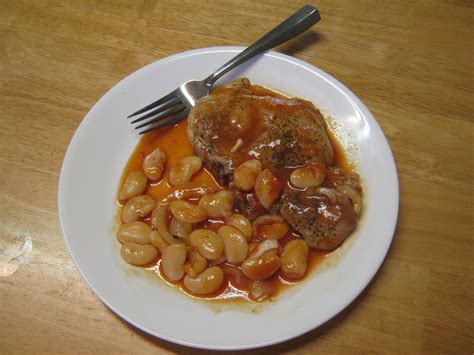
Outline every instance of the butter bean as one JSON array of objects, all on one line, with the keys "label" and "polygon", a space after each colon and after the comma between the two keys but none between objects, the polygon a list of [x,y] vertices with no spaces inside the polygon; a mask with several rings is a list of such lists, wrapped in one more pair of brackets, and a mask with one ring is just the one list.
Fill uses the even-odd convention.
[{"label": "butter bean", "polygon": [[117,234],[117,238],[122,244],[130,242],[143,245],[150,244],[150,239],[151,227],[147,224],[143,222],[139,221],[133,221],[128,223],[122,224],[119,228]]},{"label": "butter bean", "polygon": [[280,259],[276,253],[272,251],[270,251],[257,258],[256,257],[250,258],[246,260],[242,263],[241,269],[245,276],[253,280],[260,280],[265,279],[271,276],[279,269],[280,265]]},{"label": "butter bean", "polygon": [[198,252],[194,250],[191,250],[188,254],[188,261],[185,263],[184,268],[186,274],[192,276],[190,277],[194,277],[196,276],[206,269],[207,265],[207,260]]},{"label": "butter bean", "polygon": [[187,253],[186,248],[184,244],[180,243],[181,244],[172,244],[165,248],[162,254],[161,264],[163,269],[163,271],[167,278],[172,281],[177,281],[183,278],[184,274],[184,265],[187,257]]},{"label": "butter bean", "polygon": [[224,244],[221,237],[213,231],[205,229],[195,229],[189,236],[190,245],[194,248],[204,257],[209,260],[215,260],[219,259],[222,255],[224,250]]},{"label": "butter bean", "polygon": [[326,174],[326,169],[324,165],[319,163],[311,163],[304,167],[295,169],[290,176],[290,181],[294,186],[299,188],[316,187],[320,186],[323,182],[325,178]]},{"label": "butter bean", "polygon": [[150,263],[156,259],[158,255],[157,249],[151,245],[142,245],[130,242],[122,244],[121,251],[121,255],[124,260],[128,263],[133,265],[140,266],[146,265]]},{"label": "butter bean", "polygon": [[279,196],[282,186],[281,182],[274,176],[270,170],[265,169],[257,176],[255,184],[255,192],[260,203],[268,210],[277,199]]},{"label": "butter bean", "polygon": [[178,200],[170,202],[169,208],[173,216],[177,219],[182,222],[191,224],[200,222],[206,220],[208,216],[207,211],[202,207],[193,204],[186,201]]},{"label": "butter bean", "polygon": [[188,156],[179,160],[176,164],[171,167],[169,174],[169,181],[172,185],[177,186],[187,182],[191,180],[192,176],[200,170],[202,166],[202,161],[200,157],[194,156]]},{"label": "butter bean", "polygon": [[165,166],[166,161],[166,157],[164,153],[160,148],[157,148],[148,155],[145,158],[142,165],[142,168],[147,178],[153,181],[156,181],[160,179],[163,173]]},{"label": "butter bean", "polygon": [[228,217],[225,219],[227,225],[235,228],[239,230],[245,237],[248,243],[249,242],[250,242],[253,236],[253,230],[252,223],[244,216],[240,214],[233,214]]},{"label": "butter bean", "polygon": [[203,196],[199,202],[199,206],[203,207],[207,212],[209,217],[213,218],[224,217],[230,215],[234,204],[234,197],[231,191],[226,190],[222,190],[214,194]]},{"label": "butter bean", "polygon": [[149,196],[145,195],[141,195],[130,198],[122,208],[121,218],[123,222],[128,223],[126,222],[136,221],[146,216],[151,213],[154,208],[156,203],[154,199]]},{"label": "butter bean", "polygon": [[143,194],[147,187],[147,178],[142,170],[134,170],[128,174],[118,196],[120,201],[125,201],[135,196]]},{"label": "butter bean", "polygon": [[166,247],[170,245],[156,229],[149,234],[149,237],[151,244],[157,248],[163,253],[164,249],[166,249]]},{"label": "butter bean", "polygon": [[262,170],[262,166],[259,160],[252,159],[243,163],[236,169],[233,177],[233,181],[235,185],[239,190],[244,191],[249,191],[254,188],[256,179],[259,174]]},{"label": "butter bean", "polygon": [[281,269],[284,275],[288,277],[293,279],[297,279],[302,278],[305,274],[307,269],[308,257],[309,249],[307,243],[303,240],[297,239],[292,241],[291,241],[285,245],[283,252],[281,256]]},{"label": "butter bean", "polygon": [[224,245],[224,249],[227,262],[234,264],[239,264],[244,261],[247,255],[248,251],[248,246],[247,241],[244,235],[237,229],[233,227],[229,226],[221,226],[218,231],[218,235],[222,238]]},{"label": "butter bean", "polygon": [[195,277],[191,277],[190,275],[186,275],[184,279],[184,284],[187,289],[193,294],[200,295],[212,293],[218,290],[221,286],[224,280],[224,274],[221,268],[217,266],[212,266],[214,267],[210,267]]}]

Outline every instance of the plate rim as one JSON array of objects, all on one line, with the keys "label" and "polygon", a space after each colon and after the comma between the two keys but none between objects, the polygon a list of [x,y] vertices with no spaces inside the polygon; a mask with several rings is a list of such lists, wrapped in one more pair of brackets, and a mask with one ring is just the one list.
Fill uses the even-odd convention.
[{"label": "plate rim", "polygon": [[76,128],[65,153],[61,167],[58,185],[58,216],[64,241],[69,254],[77,270],[89,288],[110,310],[137,329],[160,339],[188,347],[212,350],[241,350],[261,348],[290,340],[307,333],[323,325],[339,314],[358,298],[363,291],[368,286],[380,269],[391,247],[395,234],[398,221],[400,199],[399,180],[397,168],[393,153],[384,132],[375,118],[362,101],[348,88],[333,76],[318,68],[312,64],[286,54],[273,51],[268,51],[260,55],[280,59],[316,74],[335,87],[361,112],[363,116],[372,118],[375,129],[379,130],[385,147],[390,154],[389,164],[393,172],[391,184],[394,190],[394,213],[392,223],[386,235],[390,235],[384,246],[384,252],[379,254],[376,263],[359,287],[353,297],[349,297],[347,302],[343,302],[343,306],[335,313],[327,317],[317,325],[310,325],[302,331],[291,332],[287,336],[272,340],[253,344],[230,346],[216,346],[204,345],[178,339],[160,334],[140,324],[129,318],[109,303],[88,280],[76,260],[65,232],[65,227],[62,214],[64,210],[64,195],[65,175],[67,175],[67,167],[70,162],[72,151],[84,129],[83,123],[87,122],[89,116],[93,114],[97,107],[101,105],[104,99],[114,91],[119,90],[127,80],[138,72],[154,65],[158,62],[163,63],[169,63],[183,58],[198,55],[227,52],[238,53],[247,47],[240,46],[215,46],[194,49],[177,53],[158,59],[143,66],[132,72],[119,81],[103,94],[84,116]]}]

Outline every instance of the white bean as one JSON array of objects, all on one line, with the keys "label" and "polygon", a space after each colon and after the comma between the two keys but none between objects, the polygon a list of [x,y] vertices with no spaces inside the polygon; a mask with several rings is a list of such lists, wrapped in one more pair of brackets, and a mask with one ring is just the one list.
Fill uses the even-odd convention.
[{"label": "white bean", "polygon": [[126,222],[136,221],[142,218],[147,216],[154,208],[156,203],[154,199],[149,196],[145,195],[139,195],[141,196],[136,196],[129,199],[123,207],[122,210],[121,217],[123,222],[128,223]]},{"label": "white bean", "polygon": [[121,251],[121,256],[127,263],[138,266],[141,266],[149,264],[157,258],[158,252],[156,248],[151,245],[142,245],[130,242],[122,244]]},{"label": "white bean", "polygon": [[279,269],[280,265],[280,259],[276,253],[272,251],[270,251],[257,258],[253,257],[246,260],[242,263],[241,269],[245,276],[253,280],[260,280],[265,279],[271,276]]},{"label": "white bean", "polygon": [[139,221],[135,221],[127,223],[121,225],[117,233],[117,239],[123,244],[128,242],[132,242],[134,243],[143,245],[150,244],[150,239],[151,227],[147,224],[143,222]]},{"label": "white bean", "polygon": [[203,207],[195,205],[186,201],[177,200],[179,201],[172,201],[169,206],[169,208],[173,216],[182,222],[192,224],[201,222],[207,219],[208,215],[206,210]]},{"label": "white bean", "polygon": [[149,236],[151,244],[157,248],[163,253],[164,249],[166,249],[166,247],[170,245],[161,235],[156,229],[149,234]]},{"label": "white bean", "polygon": [[194,250],[191,250],[188,254],[188,261],[185,263],[184,268],[186,274],[192,276],[190,277],[194,277],[196,276],[203,271],[204,271],[207,266],[207,259],[203,257],[200,253]]},{"label": "white bean", "polygon": [[194,156],[188,156],[179,160],[176,164],[171,167],[169,174],[169,181],[172,185],[177,186],[187,182],[191,180],[192,176],[200,170],[202,166],[202,161],[200,157]]},{"label": "white bean", "polygon": [[260,236],[265,239],[273,239],[278,240],[282,238],[286,235],[289,230],[289,227],[287,223],[283,222],[281,223],[276,223],[265,225],[260,229],[260,231],[259,236]]},{"label": "white bean", "polygon": [[234,204],[234,195],[228,190],[222,190],[216,193],[202,197],[199,202],[199,206],[203,207],[207,212],[209,217],[214,218],[222,217],[230,215]]},{"label": "white bean", "polygon": [[186,275],[184,279],[184,285],[191,293],[199,295],[208,294],[212,293],[218,290],[221,286],[224,280],[224,274],[221,268],[217,266],[212,266],[207,269],[195,277],[191,277],[190,275]]},{"label": "white bean", "polygon": [[264,169],[257,177],[255,183],[255,192],[260,203],[267,209],[269,209],[279,196],[282,186],[281,182],[274,176],[270,170]]},{"label": "white bean", "polygon": [[319,163],[311,163],[304,167],[295,169],[290,176],[290,180],[293,185],[298,188],[316,187],[321,185],[325,179],[326,173],[326,169],[324,165]]},{"label": "white bean", "polygon": [[294,279],[298,279],[303,277],[306,272],[307,268],[309,248],[306,242],[300,239],[295,240],[291,241],[285,245],[283,252],[281,256],[281,269],[285,276]]},{"label": "white bean", "polygon": [[248,246],[247,241],[244,235],[237,229],[233,227],[229,226],[221,226],[218,231],[218,235],[222,238],[224,245],[224,249],[227,262],[234,264],[239,264],[244,261],[247,255],[248,251]]},{"label": "white bean", "polygon": [[285,236],[289,229],[288,223],[287,225],[281,216],[277,215],[262,215],[257,218],[253,223],[253,232],[255,236],[261,237],[265,239],[274,239],[278,240]]},{"label": "white bean", "polygon": [[118,196],[120,201],[125,201],[135,196],[143,194],[147,187],[147,178],[142,170],[134,170],[128,174]]},{"label": "white bean", "polygon": [[240,165],[234,172],[233,181],[235,185],[239,190],[246,191],[250,191],[255,185],[255,181],[262,169],[262,166],[259,160],[253,159],[245,162]]},{"label": "white bean", "polygon": [[156,208],[152,211],[151,220],[151,225],[152,229],[157,229],[159,233],[168,243],[173,244],[182,242],[177,238],[173,237],[169,232],[167,227],[168,217],[167,208],[168,206],[165,202],[161,201]]},{"label": "white bean", "polygon": [[148,179],[153,180],[151,181],[156,181],[160,179],[163,173],[165,166],[166,161],[166,157],[163,151],[159,148],[155,148],[150,154],[146,156],[143,162],[142,167],[143,170]]},{"label": "white bean", "polygon": [[252,222],[249,220],[244,216],[240,214],[232,214],[232,215],[226,218],[226,224],[235,228],[242,232],[246,239],[248,243],[249,242],[251,241],[253,234],[253,229]]},{"label": "white bean", "polygon": [[224,249],[224,244],[221,237],[213,231],[205,229],[196,229],[189,235],[189,239],[190,245],[196,249],[202,256],[209,260],[216,260],[220,258],[223,253]]},{"label": "white bean", "polygon": [[187,253],[186,248],[184,244],[180,243],[181,244],[172,244],[165,248],[162,254],[161,264],[165,275],[169,280],[173,281],[177,281],[183,278],[184,274],[184,265],[187,257]]}]

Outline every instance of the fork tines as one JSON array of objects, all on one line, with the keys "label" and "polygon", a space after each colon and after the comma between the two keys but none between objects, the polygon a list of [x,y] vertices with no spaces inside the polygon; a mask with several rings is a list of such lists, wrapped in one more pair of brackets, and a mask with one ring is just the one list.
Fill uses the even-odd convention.
[{"label": "fork tines", "polygon": [[[189,110],[182,102],[178,95],[178,89],[173,91],[156,101],[148,105],[128,116],[127,118],[131,118],[144,113],[145,114],[133,120],[131,124],[137,123],[147,119],[150,119],[135,127],[137,130],[146,126],[150,126],[146,129],[138,133],[143,134],[162,127],[168,125],[175,123],[185,118],[188,114]],[[154,124],[156,122],[162,120],[161,122]]]}]

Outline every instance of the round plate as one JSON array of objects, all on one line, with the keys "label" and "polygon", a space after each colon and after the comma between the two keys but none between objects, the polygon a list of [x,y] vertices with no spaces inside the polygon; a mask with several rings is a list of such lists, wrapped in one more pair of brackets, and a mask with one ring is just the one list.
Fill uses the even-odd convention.
[{"label": "round plate", "polygon": [[361,176],[364,188],[364,213],[356,232],[312,274],[301,284],[286,291],[280,299],[249,311],[246,307],[223,307],[194,299],[167,285],[149,272],[125,264],[120,258],[119,245],[114,236],[114,221],[116,210],[115,195],[122,171],[139,138],[127,119],[127,115],[168,93],[187,80],[203,78],[245,48],[237,47],[214,47],[180,53],[157,61],[140,69],[117,84],[99,100],[82,121],[69,146],[62,167],[59,185],[59,214],[65,241],[78,270],[94,292],[110,309],[135,326],[155,336],[180,344],[209,349],[243,349],[265,346],[293,338],[321,325],[342,310],[357,297],[370,281],[380,266],[389,248],[396,224],[399,201],[396,167],[388,144],[380,128],[369,111],[353,93],[331,76],[305,62],[279,53],[269,52],[251,60],[223,78],[224,83],[241,76],[247,77],[254,83],[278,90],[313,102],[328,118],[330,127],[347,151],[350,159]]}]

